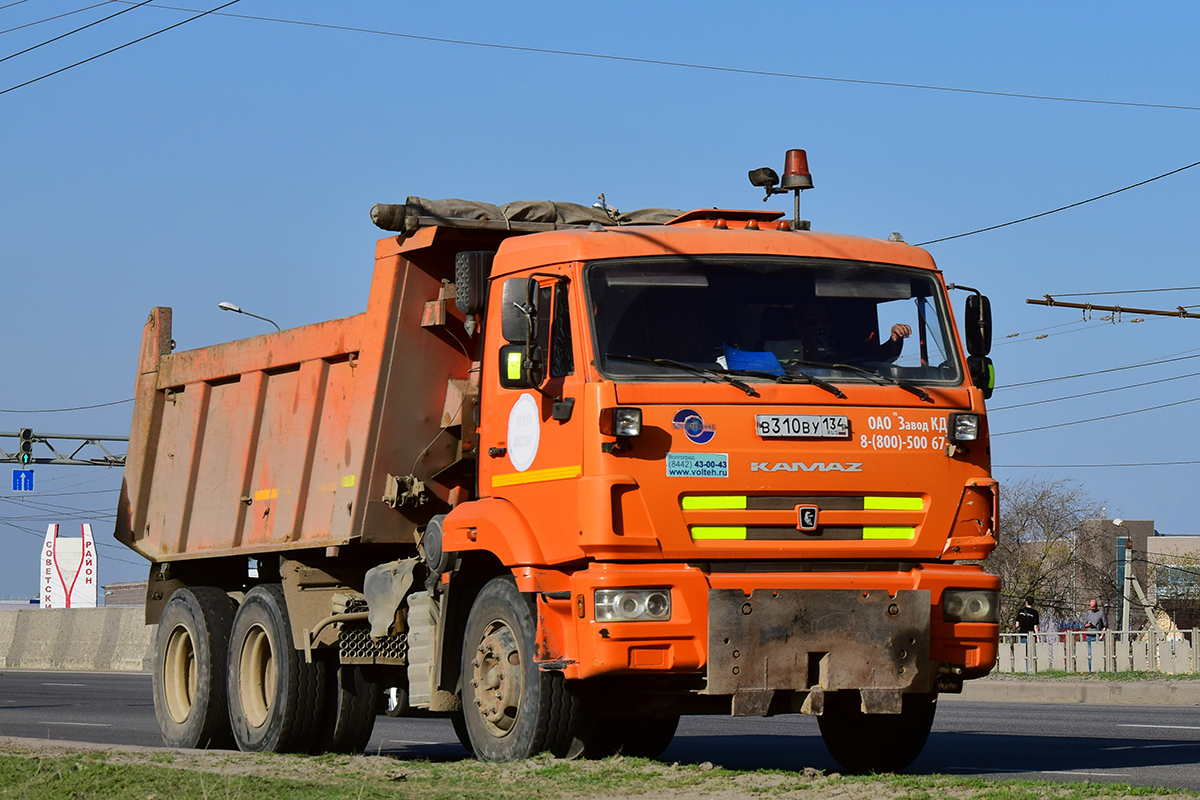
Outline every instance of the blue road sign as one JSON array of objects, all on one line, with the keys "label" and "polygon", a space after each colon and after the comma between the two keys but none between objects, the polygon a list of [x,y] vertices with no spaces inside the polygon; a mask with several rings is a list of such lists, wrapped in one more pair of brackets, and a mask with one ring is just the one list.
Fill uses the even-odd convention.
[{"label": "blue road sign", "polygon": [[13,491],[22,492],[20,491],[30,492],[34,491],[34,470],[30,469],[13,469]]}]

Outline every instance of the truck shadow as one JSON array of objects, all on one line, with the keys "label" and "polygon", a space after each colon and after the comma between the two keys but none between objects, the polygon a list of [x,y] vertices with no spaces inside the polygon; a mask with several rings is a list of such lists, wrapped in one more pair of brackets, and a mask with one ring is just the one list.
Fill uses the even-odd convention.
[{"label": "truck shadow", "polygon": [[[1135,774],[1118,774],[1119,770],[1181,766],[1191,767],[1200,761],[1200,742],[1167,738],[1148,740],[1095,737],[1058,737],[952,732],[932,733],[922,755],[905,771],[910,774],[976,775],[1000,778],[1026,778],[1164,785],[1168,775],[1153,773],[1143,778]],[[695,764],[709,762],[716,766],[739,770],[774,769],[794,771],[810,767],[830,773],[841,770],[827,752],[819,735],[742,735],[733,736],[679,735],[659,760]],[[1200,785],[1200,780],[1195,775],[1174,775],[1169,785]]]}]

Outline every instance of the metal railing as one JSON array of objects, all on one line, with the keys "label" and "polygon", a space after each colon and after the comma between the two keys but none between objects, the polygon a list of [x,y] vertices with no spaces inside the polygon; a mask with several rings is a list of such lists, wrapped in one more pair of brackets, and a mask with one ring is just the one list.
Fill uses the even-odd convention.
[{"label": "metal railing", "polygon": [[1101,632],[1076,631],[1035,634],[1001,634],[996,672],[1029,674],[1048,671],[1083,673],[1146,671],[1174,674],[1200,674],[1200,629],[1188,630],[1111,631]]}]

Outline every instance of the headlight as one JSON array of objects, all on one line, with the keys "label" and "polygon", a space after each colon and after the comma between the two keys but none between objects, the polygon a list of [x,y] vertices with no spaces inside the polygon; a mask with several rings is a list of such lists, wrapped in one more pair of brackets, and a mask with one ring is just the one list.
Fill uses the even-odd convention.
[{"label": "headlight", "polygon": [[659,589],[597,589],[594,596],[595,621],[665,621],[670,619],[671,613],[670,588]]},{"label": "headlight", "polygon": [[999,591],[964,589],[948,589],[942,594],[943,620],[950,622],[968,622],[999,623]]},{"label": "headlight", "polygon": [[640,408],[630,407],[617,407],[604,410],[600,416],[600,429],[602,434],[610,436],[635,437],[640,435],[642,424],[642,412]]},{"label": "headlight", "polygon": [[948,418],[948,437],[951,442],[964,442],[978,440],[980,424],[980,415],[973,413],[951,413]]}]

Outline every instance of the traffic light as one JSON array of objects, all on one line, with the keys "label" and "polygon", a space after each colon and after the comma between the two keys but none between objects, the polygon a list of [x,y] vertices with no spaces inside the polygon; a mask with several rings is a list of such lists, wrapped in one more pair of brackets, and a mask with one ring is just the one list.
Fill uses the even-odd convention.
[{"label": "traffic light", "polygon": [[22,428],[19,432],[18,455],[19,462],[23,465],[27,465],[31,463],[33,458],[32,453],[33,449],[34,435],[33,430],[29,428]]}]

